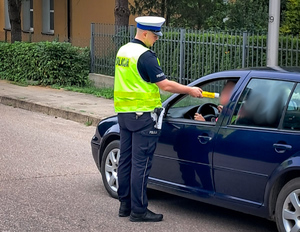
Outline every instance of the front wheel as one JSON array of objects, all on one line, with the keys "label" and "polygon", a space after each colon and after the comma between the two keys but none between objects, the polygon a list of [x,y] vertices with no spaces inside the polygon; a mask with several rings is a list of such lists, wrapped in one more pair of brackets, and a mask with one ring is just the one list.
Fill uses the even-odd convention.
[{"label": "front wheel", "polygon": [[282,189],[279,194],[276,204],[275,215],[277,227],[280,232],[293,232],[300,231],[300,178],[295,178],[287,183]]},{"label": "front wheel", "polygon": [[117,171],[119,160],[120,155],[120,151],[119,146],[120,148],[120,142],[117,140],[108,144],[104,151],[101,164],[101,173],[103,182],[106,189],[109,194],[114,198],[118,198],[117,190],[118,188],[118,182]]}]

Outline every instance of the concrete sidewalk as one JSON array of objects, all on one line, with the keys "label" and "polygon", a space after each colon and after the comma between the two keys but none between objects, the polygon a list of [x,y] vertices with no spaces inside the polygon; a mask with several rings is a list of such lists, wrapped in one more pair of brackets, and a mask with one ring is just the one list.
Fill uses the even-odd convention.
[{"label": "concrete sidewalk", "polygon": [[52,116],[59,117],[82,123],[90,122],[92,125],[96,126],[101,119],[110,116],[115,115],[113,104],[113,100],[101,98],[91,95],[68,91],[61,89],[59,90],[46,87],[34,86],[23,87],[12,84],[4,80],[0,80],[0,103],[36,112],[41,112]]}]

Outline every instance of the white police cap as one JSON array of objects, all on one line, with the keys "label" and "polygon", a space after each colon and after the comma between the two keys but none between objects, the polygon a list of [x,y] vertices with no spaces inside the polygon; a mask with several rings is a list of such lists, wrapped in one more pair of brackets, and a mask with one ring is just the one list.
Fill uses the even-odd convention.
[{"label": "white police cap", "polygon": [[140,16],[142,17],[138,17],[134,20],[137,22],[137,28],[139,28],[143,30],[147,30],[151,31],[155,34],[159,36],[161,36],[163,35],[161,31],[161,27],[165,21],[166,20],[162,17],[152,16]]}]

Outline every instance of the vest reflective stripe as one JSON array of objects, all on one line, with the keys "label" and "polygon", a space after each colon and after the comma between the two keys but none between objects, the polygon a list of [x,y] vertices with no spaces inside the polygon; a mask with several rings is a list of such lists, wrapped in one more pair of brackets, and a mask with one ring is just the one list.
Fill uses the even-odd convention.
[{"label": "vest reflective stripe", "polygon": [[[124,102],[126,101],[119,102],[115,102],[114,105],[116,107],[138,107],[139,109],[143,109],[147,107],[151,107],[151,109],[150,111],[156,107],[157,107],[157,105],[161,103],[160,101],[154,102],[156,101],[147,101],[137,100],[135,101],[130,101]],[[144,110],[140,110],[144,112],[146,111]],[[138,111],[133,111],[136,112]]]},{"label": "vest reflective stripe", "polygon": [[115,74],[114,97],[114,104],[116,112],[148,112],[152,111],[157,107],[161,107],[161,101],[160,96],[159,89],[156,84],[150,83],[143,80],[138,71],[137,67],[137,63],[140,56],[149,49],[140,44],[134,43],[128,43],[120,48],[117,55],[116,59]]},{"label": "vest reflective stripe", "polygon": [[155,98],[160,98],[160,93],[144,93],[128,92],[114,92],[114,96],[116,97],[123,98],[135,99],[139,99],[146,98],[144,99]]}]

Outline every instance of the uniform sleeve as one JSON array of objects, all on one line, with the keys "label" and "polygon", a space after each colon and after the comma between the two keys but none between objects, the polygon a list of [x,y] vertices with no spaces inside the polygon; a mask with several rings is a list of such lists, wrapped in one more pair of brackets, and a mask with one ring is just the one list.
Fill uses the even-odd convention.
[{"label": "uniform sleeve", "polygon": [[139,73],[143,79],[147,82],[155,83],[163,80],[166,79],[165,75],[162,70],[159,64],[156,56],[154,52],[150,50],[148,51],[147,51],[140,56],[138,61],[137,66]]}]

